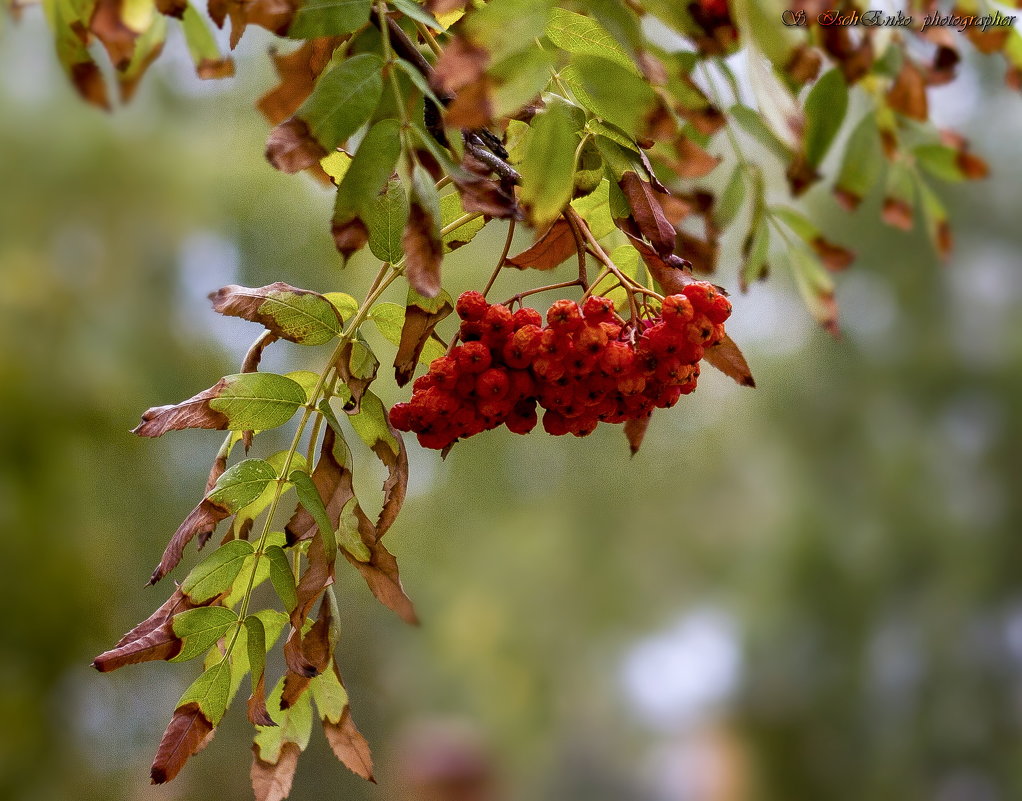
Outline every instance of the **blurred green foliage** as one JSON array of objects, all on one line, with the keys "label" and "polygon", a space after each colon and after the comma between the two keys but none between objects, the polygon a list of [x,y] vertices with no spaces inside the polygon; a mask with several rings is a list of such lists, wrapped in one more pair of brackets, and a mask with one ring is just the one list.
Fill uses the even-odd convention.
[{"label": "blurred green foliage", "polygon": [[[979,801],[1022,797],[1019,763],[1022,648],[1022,459],[1022,234],[1017,225],[1022,168],[1009,158],[1022,104],[988,82],[968,98],[948,96],[995,169],[989,181],[946,193],[960,243],[950,266],[938,265],[923,235],[880,229],[875,196],[855,215],[840,214],[822,187],[809,196],[833,238],[856,248],[860,259],[837,283],[846,338],[835,342],[809,324],[777,261],[773,281],[737,299],[732,334],[745,347],[760,386],[747,391],[706,370],[698,393],[655,419],[641,454],[630,460],[620,430],[603,428],[586,440],[496,432],[459,444],[446,461],[413,446],[410,500],[390,537],[425,626],[411,630],[373,601],[353,570],[339,578],[343,637],[339,653],[357,718],[381,761],[379,788],[364,785],[335,764],[317,736],[301,763],[292,798],[395,798],[403,732],[416,720],[466,720],[486,744],[506,799],[828,799]],[[214,87],[199,84],[172,58],[147,79],[134,105],[109,118],[79,103],[47,54],[40,20],[0,32],[0,409],[0,563],[4,617],[0,657],[0,796],[20,799],[247,798],[248,725],[234,708],[212,746],[168,789],[146,790],[148,761],[191,668],[158,663],[98,677],[87,662],[164,599],[164,588],[141,587],[168,536],[195,501],[219,437],[185,431],[142,443],[126,433],[146,406],[180,400],[234,369],[253,330],[207,311],[205,293],[232,281],[257,285],[280,279],[318,290],[364,291],[370,272],[358,258],[342,273],[327,233],[330,197],[309,181],[277,174],[261,159],[265,130],[250,105],[270,80],[258,35],[242,46],[243,77]],[[707,610],[736,652],[735,683],[715,695],[705,688],[715,663],[693,641],[683,662],[639,665],[652,710],[638,702],[625,668],[638,645]],[[445,266],[452,293],[483,282],[503,234],[495,229],[455,254]],[[697,790],[707,764],[704,741],[731,777]],[[268,363],[300,367],[297,350],[280,347]],[[365,460],[357,481],[375,490],[382,476]],[[405,394],[380,381],[387,402]]]}]

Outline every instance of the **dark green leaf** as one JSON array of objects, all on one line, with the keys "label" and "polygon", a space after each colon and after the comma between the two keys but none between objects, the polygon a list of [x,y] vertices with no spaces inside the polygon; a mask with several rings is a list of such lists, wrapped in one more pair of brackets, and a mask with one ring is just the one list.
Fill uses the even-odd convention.
[{"label": "dark green leaf", "polygon": [[806,129],[805,136],[805,150],[808,163],[814,167],[819,166],[827,152],[844,119],[848,103],[848,90],[840,69],[835,68],[824,74],[811,89],[805,102]]},{"label": "dark green leaf", "polygon": [[295,39],[310,39],[315,37],[339,35],[355,31],[368,22],[371,5],[371,0],[304,0],[296,12],[287,33],[288,37]]},{"label": "dark green leaf", "polygon": [[190,572],[181,585],[181,589],[194,603],[203,603],[229,589],[239,574],[245,558],[255,551],[250,542],[243,540],[233,540],[226,543],[201,562]]}]

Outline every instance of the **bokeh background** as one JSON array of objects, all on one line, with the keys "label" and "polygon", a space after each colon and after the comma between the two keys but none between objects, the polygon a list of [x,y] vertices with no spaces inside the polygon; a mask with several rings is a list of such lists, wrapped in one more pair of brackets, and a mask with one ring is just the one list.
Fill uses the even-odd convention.
[{"label": "bokeh background", "polygon": [[[586,440],[494,432],[459,445],[445,462],[413,445],[410,498],[389,539],[425,625],[411,630],[374,601],[353,571],[341,571],[342,664],[357,721],[375,748],[379,786],[365,785],[338,766],[315,731],[291,794],[293,799],[417,799],[409,784],[459,773],[465,780],[436,801],[910,801],[1006,801],[1022,798],[1022,262],[1021,98],[1000,87],[1000,67],[972,59],[959,84],[932,94],[939,122],[961,126],[993,168],[989,180],[945,188],[958,243],[950,263],[939,265],[922,231],[906,234],[879,225],[877,196],[849,216],[818,186],[806,201],[831,238],[858,251],[858,262],[838,280],[844,339],[835,341],[811,324],[779,258],[771,281],[737,297],[731,331],[749,356],[760,387],[749,391],[708,369],[697,393],[656,418],[641,453],[631,459],[620,431],[604,427]],[[239,79],[199,82],[175,41],[130,106],[109,117],[81,104],[65,83],[37,8],[0,30],[0,795],[21,801],[248,798],[249,727],[237,702],[213,744],[169,787],[148,787],[148,764],[176,699],[193,675],[194,665],[147,664],[100,677],[88,661],[162,601],[165,591],[142,586],[166,539],[197,498],[220,437],[193,431],[144,442],[127,434],[144,408],[186,397],[234,370],[254,330],[210,312],[204,295],[225,283],[265,284],[278,279],[324,291],[365,289],[371,265],[357,259],[342,273],[327,232],[330,195],[304,178],[275,173],[261,158],[266,132],[251,103],[273,83],[262,32],[251,30],[238,52]],[[446,271],[453,292],[480,284],[504,233],[496,227],[450,258]],[[268,367],[294,369],[323,356],[279,345]],[[367,493],[382,478],[369,460],[357,465]],[[736,287],[735,260],[726,258],[718,282]],[[403,394],[379,381],[389,402]]]}]

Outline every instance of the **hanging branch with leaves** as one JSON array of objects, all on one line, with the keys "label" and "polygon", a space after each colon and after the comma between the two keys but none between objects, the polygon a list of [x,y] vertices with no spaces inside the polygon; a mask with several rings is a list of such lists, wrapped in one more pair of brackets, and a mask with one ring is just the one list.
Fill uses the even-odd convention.
[{"label": "hanging branch with leaves", "polygon": [[[671,407],[696,388],[703,359],[745,386],[755,385],[748,364],[723,327],[732,310],[725,291],[704,276],[744,288],[767,276],[769,263],[786,263],[812,316],[836,334],[833,273],[848,268],[854,256],[789,203],[824,179],[843,208],[855,210],[876,183],[883,188],[883,221],[908,230],[919,214],[940,256],[952,247],[947,216],[929,180],[981,179],[988,170],[960,136],[930,124],[926,90],[955,78],[963,41],[1007,59],[1009,85],[1022,84],[1022,38],[1016,28],[956,31],[919,25],[936,2],[908,2],[918,24],[896,30],[825,25],[817,3],[764,0],[599,0],[595,2],[411,0],[208,0],[207,16],[188,0],[42,0],[58,57],[84,100],[107,109],[111,100],[96,58],[101,45],[113,67],[122,101],[130,99],[146,69],[159,57],[169,25],[179,24],[201,78],[234,74],[209,25],[230,25],[231,48],[253,24],[296,43],[271,55],[280,81],[257,104],[272,126],[265,155],[277,169],[337,186],[331,230],[342,264],[365,247],[382,263],[366,297],[308,291],[280,282],[257,288],[226,286],[210,295],[214,311],[262,326],[240,369],[185,401],[148,410],[134,433],[148,438],[191,427],[226,431],[201,500],[174,533],[150,581],[155,585],[177,568],[190,541],[203,548],[220,528],[221,544],[191,569],[164,604],[93,663],[100,672],[150,660],[203,660],[203,670],[179,700],[151,768],[153,783],[169,782],[210,739],[248,675],[248,718],[256,729],[251,779],[258,800],[285,798],[316,714],[337,757],[358,775],[372,779],[370,749],[353,722],[334,652],[339,637],[334,580],[338,553],[361,574],[376,598],[409,623],[418,621],[383,538],[398,517],[409,477],[403,430],[446,455],[459,440],[501,426],[523,435],[541,422],[548,434],[585,436],[601,423],[622,425],[634,454],[656,409]],[[504,245],[473,290],[454,300],[443,288],[443,258],[488,226],[506,226]],[[368,325],[396,346],[394,380],[403,387],[424,364],[409,401],[387,409],[372,388],[381,364],[362,331]],[[354,491],[352,447],[369,449],[384,466],[382,511],[375,520],[366,515]],[[305,347],[333,345],[318,372],[260,372],[262,353],[282,340]],[[568,261],[568,278],[521,287],[501,303],[488,297],[499,279],[555,270]],[[258,458],[248,456],[259,432],[293,424],[290,447]],[[267,691],[266,654],[282,636],[286,673]],[[741,242],[741,262],[718,272],[721,239],[729,231]],[[279,607],[254,610],[253,592],[269,580]],[[768,160],[784,168],[788,192],[766,186]],[[512,256],[515,233],[528,227],[533,243]],[[524,303],[540,295],[554,298],[545,315]],[[394,284],[405,287],[403,305],[382,299]],[[802,27],[780,24],[785,12],[805,12]],[[441,329],[454,311],[461,321],[445,342]],[[737,52],[745,53],[742,80],[731,69]]]}]

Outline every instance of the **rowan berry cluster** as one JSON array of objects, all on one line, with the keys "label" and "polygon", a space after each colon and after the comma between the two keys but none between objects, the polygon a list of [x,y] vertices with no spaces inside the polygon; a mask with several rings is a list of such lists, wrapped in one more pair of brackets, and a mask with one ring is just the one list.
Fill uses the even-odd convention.
[{"label": "rowan berry cluster", "polygon": [[538,311],[525,307],[513,312],[505,305],[490,305],[478,291],[465,292],[457,301],[461,343],[431,363],[429,371],[415,381],[411,401],[394,405],[390,419],[397,429],[415,432],[424,447],[443,449],[460,439],[503,425],[515,433],[526,434],[538,424],[537,406],[543,407],[543,427],[549,434],[586,436],[601,422],[618,423],[647,416],[655,409],[673,406],[681,396],[695,390],[704,349],[720,342],[732,305],[711,283],[697,282],[686,286],[681,294],[667,296],[655,316],[626,321],[619,317],[610,298],[589,296],[582,305],[567,299],[556,301],[547,312],[545,327]]}]

